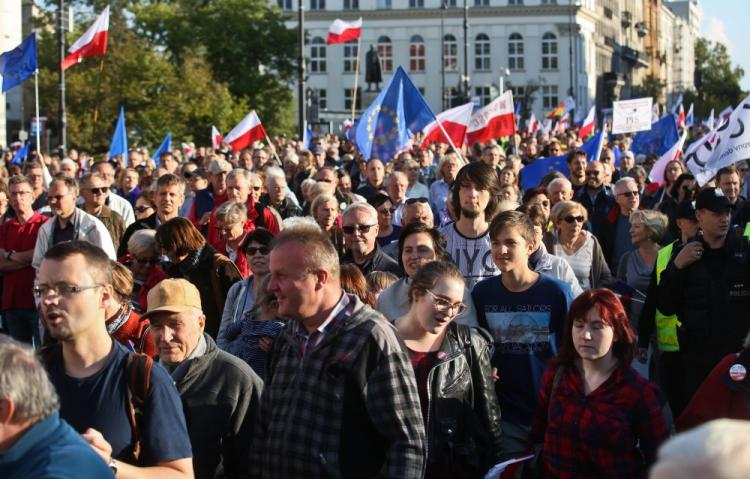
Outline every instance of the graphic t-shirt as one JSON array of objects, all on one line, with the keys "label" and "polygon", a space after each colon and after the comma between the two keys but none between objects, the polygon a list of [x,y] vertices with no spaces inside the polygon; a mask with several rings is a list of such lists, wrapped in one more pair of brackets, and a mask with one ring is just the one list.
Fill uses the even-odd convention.
[{"label": "graphic t-shirt", "polygon": [[537,406],[542,376],[550,359],[556,355],[565,316],[574,296],[569,285],[545,275],[539,275],[539,279],[524,292],[512,292],[503,285],[500,276],[481,281],[473,288],[472,295],[477,311],[479,324],[493,335],[495,348],[491,364],[498,369],[499,380],[495,384],[498,398],[504,419],[521,424],[530,425]]},{"label": "graphic t-shirt", "polygon": [[472,238],[464,236],[458,231],[455,222],[440,228],[440,232],[446,240],[446,248],[452,260],[457,266],[466,280],[466,287],[470,290],[481,280],[498,275],[499,271],[494,263],[491,253],[491,244],[488,231],[478,237]]}]

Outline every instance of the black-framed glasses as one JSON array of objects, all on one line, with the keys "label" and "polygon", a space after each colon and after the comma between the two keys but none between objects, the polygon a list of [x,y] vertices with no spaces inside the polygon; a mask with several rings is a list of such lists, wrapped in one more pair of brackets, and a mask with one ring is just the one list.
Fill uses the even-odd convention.
[{"label": "black-framed glasses", "polygon": [[345,234],[350,235],[354,233],[356,229],[361,234],[365,234],[369,232],[372,227],[377,226],[373,224],[374,225],[351,225],[343,226],[342,229]]},{"label": "black-framed glasses", "polygon": [[262,188],[262,186],[253,186],[251,187],[253,191],[260,191]]},{"label": "black-framed glasses", "polygon": [[262,255],[268,255],[270,251],[269,247],[263,246],[259,246],[261,247],[247,247],[246,250],[246,254],[249,256],[253,256],[258,252]]},{"label": "black-framed glasses", "polygon": [[93,194],[106,194],[109,188],[107,187],[101,187],[95,188],[97,187],[93,188],[88,188],[89,191]]},{"label": "black-framed glasses", "polygon": [[574,222],[583,223],[585,219],[584,220],[584,216],[580,215],[576,216],[572,215],[569,215],[564,218],[564,221],[570,224],[573,224]]},{"label": "black-framed glasses", "polygon": [[602,173],[601,172],[600,170],[595,170],[591,171],[586,171],[586,176],[597,176]]},{"label": "black-framed glasses", "polygon": [[428,289],[426,289],[433,299],[434,306],[438,311],[443,312],[451,316],[458,316],[465,312],[467,307],[463,302],[451,303],[443,298],[440,297]]},{"label": "black-framed glasses", "polygon": [[153,209],[153,207],[148,205],[140,205],[142,206],[137,206],[135,207],[135,211],[139,213],[143,213],[149,210],[149,209]]},{"label": "black-framed glasses", "polygon": [[411,205],[417,203],[421,203],[426,204],[428,203],[428,199],[423,197],[419,197],[417,198],[409,198],[405,200],[405,205]]},{"label": "black-framed glasses", "polygon": [[637,191],[625,191],[627,192],[618,193],[619,196],[624,196],[629,198],[633,198],[639,195],[639,192]]},{"label": "black-framed glasses", "polygon": [[105,286],[104,284],[82,285],[84,286],[72,285],[62,283],[52,286],[43,284],[37,285],[33,287],[33,294],[38,298],[46,297],[50,293],[64,297],[68,297],[72,295],[80,293],[86,290],[94,289]]},{"label": "black-framed glasses", "polygon": [[396,209],[397,208],[391,207],[390,208],[386,208],[378,209],[378,212],[384,215],[392,215],[395,213]]}]

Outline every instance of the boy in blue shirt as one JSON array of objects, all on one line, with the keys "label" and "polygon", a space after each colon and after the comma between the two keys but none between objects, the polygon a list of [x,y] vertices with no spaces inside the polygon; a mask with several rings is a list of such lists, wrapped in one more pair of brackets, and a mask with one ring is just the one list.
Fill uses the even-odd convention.
[{"label": "boy in blue shirt", "polygon": [[560,281],[531,270],[528,265],[529,256],[536,248],[533,223],[527,215],[517,211],[508,211],[498,214],[492,221],[489,228],[492,257],[501,274],[481,281],[473,287],[472,296],[477,310],[479,324],[493,335],[495,347],[492,363],[497,370],[499,378],[495,385],[503,417],[500,425],[503,431],[504,453],[509,457],[519,456],[528,449],[528,437],[533,416],[537,408],[541,378],[550,359],[555,356],[562,326],[573,296],[570,286]]}]

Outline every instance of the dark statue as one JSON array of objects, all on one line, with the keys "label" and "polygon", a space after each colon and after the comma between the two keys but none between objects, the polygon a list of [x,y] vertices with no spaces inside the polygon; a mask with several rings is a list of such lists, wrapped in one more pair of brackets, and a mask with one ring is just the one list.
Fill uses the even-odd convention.
[{"label": "dark statue", "polygon": [[380,91],[379,83],[383,82],[380,60],[379,56],[373,45],[371,45],[369,50],[366,55],[365,70],[365,80],[368,84],[367,91],[371,91],[372,83],[375,83],[375,91]]}]

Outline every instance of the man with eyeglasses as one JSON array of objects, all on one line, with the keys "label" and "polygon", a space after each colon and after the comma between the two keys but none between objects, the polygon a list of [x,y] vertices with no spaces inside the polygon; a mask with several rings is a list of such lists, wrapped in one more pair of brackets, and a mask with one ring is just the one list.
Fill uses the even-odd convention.
[{"label": "man with eyeglasses", "polygon": [[0,225],[0,273],[2,273],[2,313],[5,324],[13,338],[35,346],[41,345],[37,311],[32,292],[35,276],[35,271],[31,262],[40,228],[49,218],[35,211],[32,206],[34,200],[32,184],[28,178],[18,175],[10,178],[8,182],[11,208],[16,212],[15,217]]},{"label": "man with eyeglasses", "polygon": [[638,247],[631,240],[629,215],[640,207],[640,196],[637,183],[632,177],[626,177],[617,181],[615,185],[615,198],[616,204],[607,215],[606,220],[602,222],[599,230],[594,232],[601,244],[604,256],[611,270],[616,272],[619,265],[620,259],[626,253]]},{"label": "man with eyeglasses", "polygon": [[81,195],[84,199],[83,208],[86,212],[94,216],[104,224],[110,234],[114,248],[119,249],[120,241],[126,228],[122,218],[119,214],[113,211],[105,204],[109,188],[104,177],[98,173],[88,173],[80,178],[81,191]]},{"label": "man with eyeglasses", "polygon": [[604,182],[604,168],[601,162],[597,161],[591,161],[585,167],[585,171],[586,181],[585,186],[580,188],[574,195],[574,200],[582,204],[587,210],[592,229],[596,233],[601,227],[602,223],[606,220],[609,213],[616,204],[614,196],[611,190]]},{"label": "man with eyeglasses", "polygon": [[48,198],[49,206],[54,216],[51,221],[46,222],[40,229],[35,246],[32,262],[33,267],[38,269],[47,250],[59,243],[80,240],[87,241],[103,249],[111,259],[116,260],[116,255],[110,234],[103,223],[92,215],[76,207],[76,199],[80,190],[76,180],[60,175],[56,175],[51,183],[48,192]]},{"label": "man with eyeglasses", "polygon": [[356,202],[346,208],[342,215],[344,240],[347,252],[342,260],[355,264],[365,276],[373,271],[386,271],[401,277],[402,273],[397,261],[383,252],[377,244],[378,226],[378,214],[374,207],[366,203]]},{"label": "man with eyeglasses", "polygon": [[192,454],[180,397],[167,371],[157,363],[139,371],[150,375],[146,388],[147,398],[135,419],[131,419],[131,395],[129,374],[138,370],[129,365],[132,357],[127,349],[112,338],[106,328],[106,305],[115,300],[109,258],[100,248],[84,241],[73,241],[54,246],[47,251],[41,263],[34,292],[40,303],[40,312],[48,333],[57,343],[42,351],[43,362],[60,399],[60,414],[108,464],[117,478],[193,478]]}]

